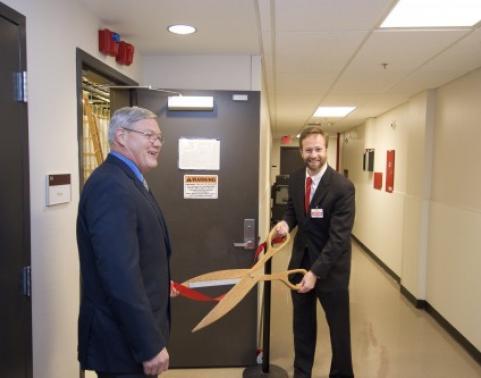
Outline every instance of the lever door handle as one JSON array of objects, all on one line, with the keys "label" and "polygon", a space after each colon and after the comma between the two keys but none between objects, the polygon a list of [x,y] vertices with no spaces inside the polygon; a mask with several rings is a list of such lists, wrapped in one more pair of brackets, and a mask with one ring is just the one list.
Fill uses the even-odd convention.
[{"label": "lever door handle", "polygon": [[234,242],[233,245],[234,247],[243,248],[246,250],[250,250],[255,249],[255,245],[254,241],[248,241],[244,242]]}]

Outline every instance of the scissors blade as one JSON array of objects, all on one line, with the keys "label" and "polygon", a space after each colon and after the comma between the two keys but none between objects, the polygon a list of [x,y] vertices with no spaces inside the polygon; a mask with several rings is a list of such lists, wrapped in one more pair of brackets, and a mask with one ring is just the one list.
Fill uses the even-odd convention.
[{"label": "scissors blade", "polygon": [[239,279],[245,276],[249,269],[229,269],[227,270],[223,270],[212,272],[207,273],[191,278],[182,283],[184,285],[190,287],[194,284],[203,282],[208,281],[216,281],[232,279]]},{"label": "scissors blade", "polygon": [[258,282],[258,278],[255,278],[251,276],[245,276],[237,285],[232,288],[212,310],[195,326],[192,332],[195,332],[211,324],[216,321],[222,317],[230,311],[241,301],[256,284]]}]

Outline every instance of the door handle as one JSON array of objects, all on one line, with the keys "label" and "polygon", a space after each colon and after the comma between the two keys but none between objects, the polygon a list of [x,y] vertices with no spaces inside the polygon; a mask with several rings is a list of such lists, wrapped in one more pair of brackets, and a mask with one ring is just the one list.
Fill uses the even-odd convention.
[{"label": "door handle", "polygon": [[239,247],[243,248],[247,250],[251,250],[255,248],[255,243],[252,241],[248,241],[246,242],[234,242],[233,245],[235,247]]},{"label": "door handle", "polygon": [[246,250],[254,250],[256,247],[256,240],[255,233],[256,235],[255,224],[255,219],[244,219],[244,241],[242,242],[235,242],[234,241],[233,246],[238,248],[242,248]]}]

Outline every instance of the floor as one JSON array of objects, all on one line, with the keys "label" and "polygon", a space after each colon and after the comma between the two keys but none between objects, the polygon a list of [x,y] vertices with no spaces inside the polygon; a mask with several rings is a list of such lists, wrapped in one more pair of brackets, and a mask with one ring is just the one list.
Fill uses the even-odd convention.
[{"label": "floor", "polygon": [[[400,294],[398,284],[388,275],[354,243],[351,281],[350,285],[353,359],[356,378],[481,378],[481,368],[425,311],[417,309]],[[293,351],[291,327],[291,305],[289,293],[282,284],[274,283],[272,287],[271,350],[271,363],[283,368],[292,378],[292,367]],[[330,352],[328,332],[321,307],[318,308],[318,343],[313,378],[327,378],[330,361]],[[217,369],[187,370],[173,369],[162,375],[162,378],[241,378],[243,369],[234,369]],[[280,252],[273,260],[273,271],[286,270],[288,258],[287,246],[285,251]]]}]

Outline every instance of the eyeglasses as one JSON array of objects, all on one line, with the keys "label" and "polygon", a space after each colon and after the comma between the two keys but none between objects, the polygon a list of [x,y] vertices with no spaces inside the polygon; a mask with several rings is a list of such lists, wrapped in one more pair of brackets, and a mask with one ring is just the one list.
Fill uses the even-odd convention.
[{"label": "eyeglasses", "polygon": [[157,140],[162,144],[163,144],[165,139],[163,135],[150,132],[151,131],[144,131],[132,129],[133,128],[122,127],[122,129],[132,132],[140,134],[147,138],[151,143],[155,143]]}]

